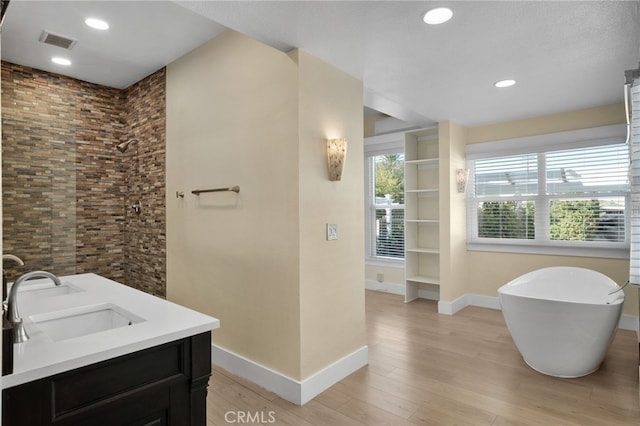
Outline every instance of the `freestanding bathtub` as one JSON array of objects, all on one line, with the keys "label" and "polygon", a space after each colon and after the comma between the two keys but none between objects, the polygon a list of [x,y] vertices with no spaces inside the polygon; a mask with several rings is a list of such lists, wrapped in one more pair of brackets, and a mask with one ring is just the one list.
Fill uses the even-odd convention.
[{"label": "freestanding bathtub", "polygon": [[616,330],[621,316],[624,299],[624,294],[616,283],[605,275],[588,269],[573,267],[550,267],[527,273],[500,287],[498,292],[504,318],[510,333],[525,362],[534,369],[545,374],[558,377],[571,378],[587,375],[597,370],[602,362]]}]

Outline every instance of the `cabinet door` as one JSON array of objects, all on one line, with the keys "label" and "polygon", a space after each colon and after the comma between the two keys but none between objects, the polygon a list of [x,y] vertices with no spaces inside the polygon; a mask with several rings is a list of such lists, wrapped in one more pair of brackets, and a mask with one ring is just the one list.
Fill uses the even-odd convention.
[{"label": "cabinet door", "polygon": [[206,424],[206,390],[211,370],[210,333],[206,332],[193,337],[176,341],[3,390],[2,394],[3,412],[3,424],[21,426],[42,426],[46,425],[69,426],[154,426],[158,425],[193,426]]}]

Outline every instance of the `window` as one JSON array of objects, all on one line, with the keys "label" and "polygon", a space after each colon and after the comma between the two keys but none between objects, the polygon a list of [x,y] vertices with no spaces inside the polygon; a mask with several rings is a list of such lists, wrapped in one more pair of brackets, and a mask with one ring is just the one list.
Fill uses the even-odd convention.
[{"label": "window", "polygon": [[366,158],[368,188],[366,200],[367,204],[367,257],[380,260],[404,260],[404,152],[396,148],[382,153],[370,153]]},{"label": "window", "polygon": [[467,154],[471,185],[468,194],[468,242],[471,248],[487,249],[503,246],[562,248],[562,254],[582,254],[567,253],[567,249],[615,249],[621,253],[628,248],[628,208],[630,202],[628,172],[629,162],[629,148],[624,143],[624,137],[609,137],[582,139],[576,136],[587,137],[586,131],[571,132],[573,139],[558,133],[559,143],[554,143],[554,135],[522,141],[506,141],[503,146],[509,155],[500,155],[500,142],[468,147]]}]

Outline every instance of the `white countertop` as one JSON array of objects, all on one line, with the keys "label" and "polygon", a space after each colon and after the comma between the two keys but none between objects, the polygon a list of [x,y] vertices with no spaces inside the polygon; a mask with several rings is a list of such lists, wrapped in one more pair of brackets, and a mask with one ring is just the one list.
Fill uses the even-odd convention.
[{"label": "white countertop", "polygon": [[[22,283],[18,293],[18,310],[30,339],[24,343],[14,344],[14,373],[0,378],[0,388],[3,389],[133,352],[219,328],[219,320],[157,297],[142,292],[94,274],[81,274],[61,277],[62,284],[72,287],[78,292],[49,296],[41,292],[38,298],[25,295],[30,288],[55,287],[51,280],[30,280]],[[58,341],[54,341],[34,324],[29,317],[90,305],[103,304],[112,304],[133,314],[143,321],[131,325]]]}]

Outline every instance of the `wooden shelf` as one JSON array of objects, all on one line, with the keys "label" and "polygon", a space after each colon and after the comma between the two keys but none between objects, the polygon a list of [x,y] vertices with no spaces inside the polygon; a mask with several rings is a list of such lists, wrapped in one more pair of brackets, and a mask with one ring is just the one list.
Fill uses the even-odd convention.
[{"label": "wooden shelf", "polygon": [[408,252],[420,253],[429,254],[439,254],[440,252],[439,248],[406,248],[405,251]]},{"label": "wooden shelf", "polygon": [[405,160],[405,164],[410,165],[415,165],[419,167],[417,168],[437,168],[439,164],[439,160],[436,158],[424,158],[426,159],[410,160]]},{"label": "wooden shelf", "polygon": [[418,276],[411,276],[406,278],[407,281],[411,281],[413,282],[427,284],[440,285],[440,280],[438,277]]},{"label": "wooden shelf", "polygon": [[439,176],[440,158],[440,149],[438,141],[439,128],[435,128],[413,131],[405,133],[405,198],[405,303],[417,299],[422,284],[440,285],[439,271],[440,257],[439,225],[440,181]]},{"label": "wooden shelf", "polygon": [[417,299],[422,284],[440,285],[439,273],[441,260],[440,249],[435,247],[424,247],[423,245],[439,246],[439,211],[440,184],[439,179],[440,150],[438,138],[439,130],[435,128],[406,132],[405,134],[405,216],[405,244],[405,303]]}]

